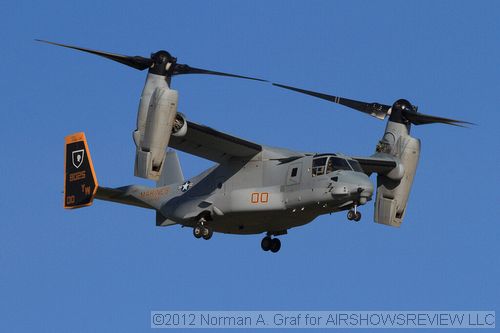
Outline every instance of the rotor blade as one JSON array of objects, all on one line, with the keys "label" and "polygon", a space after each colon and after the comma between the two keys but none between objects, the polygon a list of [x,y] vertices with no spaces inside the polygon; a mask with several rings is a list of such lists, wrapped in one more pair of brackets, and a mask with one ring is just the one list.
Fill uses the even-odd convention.
[{"label": "rotor blade", "polygon": [[476,125],[470,122],[452,119],[435,116],[420,113],[410,112],[405,112],[404,117],[409,120],[412,124],[417,125],[429,124],[436,123],[441,123],[456,126],[463,127],[467,127],[463,125]]},{"label": "rotor blade", "polygon": [[192,67],[188,65],[184,64],[176,64],[176,66],[174,70],[173,75],[192,74],[204,74],[222,76],[239,78],[252,80],[264,82],[268,82],[267,80],[239,75],[208,70]]},{"label": "rotor blade", "polygon": [[47,41],[45,40],[35,39],[36,41],[63,47],[81,51],[96,55],[118,62],[134,68],[139,70],[143,70],[148,68],[154,63],[151,59],[138,56],[128,56],[116,54],[95,50],[89,49],[68,45]]},{"label": "rotor blade", "polygon": [[275,83],[271,83],[275,86],[294,91],[329,101],[363,112],[382,120],[386,117],[387,113],[391,106],[377,103],[368,103],[335,96],[302,89],[284,85]]}]

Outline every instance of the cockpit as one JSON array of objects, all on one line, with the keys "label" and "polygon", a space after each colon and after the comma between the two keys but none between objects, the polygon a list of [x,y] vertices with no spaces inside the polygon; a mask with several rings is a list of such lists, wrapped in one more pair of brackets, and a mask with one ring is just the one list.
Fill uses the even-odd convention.
[{"label": "cockpit", "polygon": [[319,155],[313,158],[312,167],[311,171],[313,177],[318,176],[340,170],[343,170],[359,172],[363,172],[363,171],[360,165],[356,160],[348,159],[339,156],[333,155]]}]

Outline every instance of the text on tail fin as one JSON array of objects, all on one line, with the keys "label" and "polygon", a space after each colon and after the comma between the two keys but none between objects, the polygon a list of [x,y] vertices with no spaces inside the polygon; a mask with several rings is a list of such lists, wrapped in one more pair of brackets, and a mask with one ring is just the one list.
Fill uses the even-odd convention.
[{"label": "text on tail fin", "polygon": [[77,208],[90,205],[97,191],[98,184],[92,162],[85,135],[82,131],[65,137],[65,168],[64,191],[64,208]]}]

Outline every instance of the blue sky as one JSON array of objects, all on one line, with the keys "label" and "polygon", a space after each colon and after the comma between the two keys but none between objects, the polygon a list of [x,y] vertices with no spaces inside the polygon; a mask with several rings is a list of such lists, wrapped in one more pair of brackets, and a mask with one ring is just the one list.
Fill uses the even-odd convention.
[{"label": "blue sky", "polygon": [[[499,310],[499,167],[500,5],[495,1],[183,1],[5,1],[0,4],[2,123],[0,138],[2,190],[0,194],[0,331],[82,332],[106,330],[138,332],[150,330],[150,310]],[[344,213],[325,216],[282,237],[282,250],[276,256],[260,251],[260,236],[232,236],[217,234],[208,242],[194,239],[190,229],[155,227],[153,212],[99,201],[90,208],[72,211],[62,210],[64,135],[83,130],[87,133],[99,182],[107,187],[146,182],[133,177],[134,147],[131,136],[145,74],[99,58],[33,42],[35,37],[120,53],[144,55],[166,48],[184,64],[266,78],[274,81],[352,98],[389,104],[402,97],[418,105],[421,112],[471,121],[479,125],[468,129],[439,125],[414,127],[412,133],[422,140],[422,154],[404,224],[399,230],[372,223],[373,203],[362,207],[364,218],[360,224],[348,223]],[[370,156],[385,127],[383,122],[329,103],[254,82],[213,77],[185,76],[175,78],[174,87],[180,91],[179,110],[192,120],[256,142],[300,150]],[[181,162],[186,176],[193,176],[212,164],[181,153]]]}]

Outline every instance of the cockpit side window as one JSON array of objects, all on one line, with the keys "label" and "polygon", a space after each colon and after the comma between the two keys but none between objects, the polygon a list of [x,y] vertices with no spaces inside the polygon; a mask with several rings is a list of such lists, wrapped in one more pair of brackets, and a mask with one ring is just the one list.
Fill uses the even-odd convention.
[{"label": "cockpit side window", "polygon": [[312,166],[312,177],[322,175],[325,173],[325,165],[327,161],[327,157],[320,157],[322,158],[317,158],[313,159]]}]

